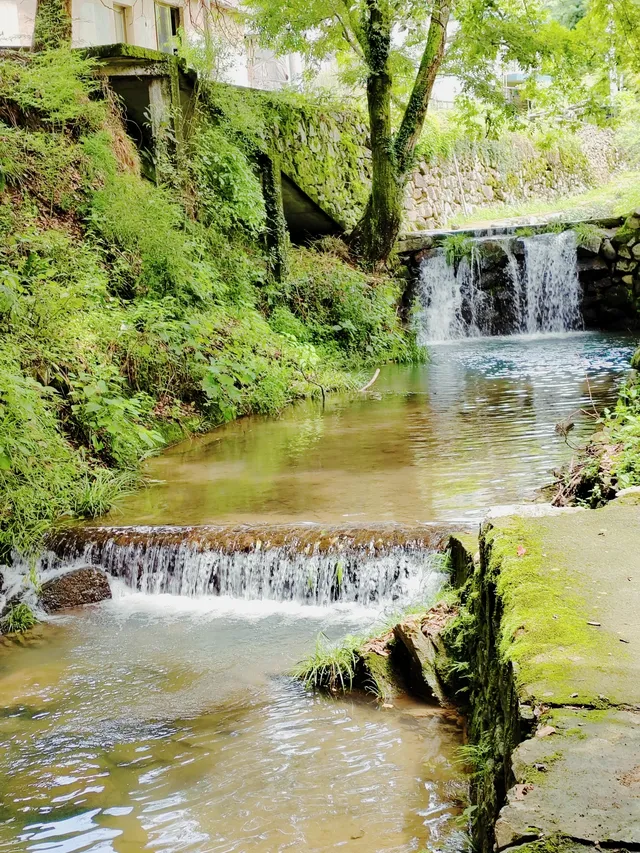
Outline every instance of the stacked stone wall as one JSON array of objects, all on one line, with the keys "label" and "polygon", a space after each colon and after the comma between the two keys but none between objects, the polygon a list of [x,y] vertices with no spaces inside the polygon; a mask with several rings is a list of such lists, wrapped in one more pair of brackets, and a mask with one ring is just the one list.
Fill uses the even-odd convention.
[{"label": "stacked stone wall", "polygon": [[420,161],[407,187],[405,195],[405,230],[409,232],[445,227],[450,217],[473,213],[484,207],[499,203],[512,204],[533,200],[549,200],[566,195],[579,193],[606,182],[618,165],[619,159],[612,131],[588,126],[562,145],[544,151],[537,147],[526,137],[515,133],[498,144],[480,145],[446,159],[430,162]]}]

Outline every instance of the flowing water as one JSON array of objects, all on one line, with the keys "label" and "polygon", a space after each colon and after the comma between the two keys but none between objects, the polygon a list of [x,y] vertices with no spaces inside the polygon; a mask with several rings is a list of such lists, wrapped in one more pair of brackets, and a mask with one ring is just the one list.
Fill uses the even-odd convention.
[{"label": "flowing water", "polygon": [[[546,233],[518,239],[510,235],[480,239],[473,243],[469,257],[462,258],[458,264],[449,263],[443,249],[437,249],[421,262],[418,289],[417,327],[420,341],[427,344],[492,334],[495,323],[502,331],[512,334],[560,333],[578,329],[581,325],[580,305],[581,289],[577,273],[576,239],[573,230],[560,233]],[[503,291],[501,300],[496,302],[495,283],[483,288],[483,245],[493,251],[498,247],[504,269],[498,277],[498,289]],[[517,243],[522,249],[522,264],[518,260],[514,251]]]},{"label": "flowing water", "polygon": [[489,505],[526,499],[572,451],[555,430],[556,422],[576,413],[572,442],[593,428],[594,412],[613,400],[633,346],[623,337],[584,334],[468,340],[433,347],[428,366],[387,368],[369,393],[296,405],[277,419],[249,418],[177,447],[149,462],[148,473],[157,482],[128,500],[104,522],[110,528],[63,531],[41,561],[46,572],[91,559],[113,573],[114,600],[39,626],[30,638],[0,643],[0,734],[5,772],[0,788],[0,851],[73,853],[274,853],[289,850],[318,853],[338,849],[366,853],[465,850],[458,822],[464,785],[454,754],[462,736],[457,721],[439,709],[405,699],[381,708],[362,698],[340,701],[309,695],[285,673],[312,648],[320,630],[331,640],[373,627],[412,599],[427,600],[443,579],[431,551],[442,534],[437,522],[476,521]]},{"label": "flowing water", "polygon": [[[149,462],[147,473],[157,482],[125,502],[108,520],[112,524],[318,523],[333,524],[396,522],[411,524],[478,520],[490,505],[523,501],[551,479],[552,469],[570,458],[574,447],[594,426],[594,413],[615,400],[617,384],[627,370],[634,341],[623,336],[576,332],[568,335],[472,339],[431,346],[431,363],[418,367],[387,367],[369,393],[352,397],[329,397],[325,411],[316,401],[289,408],[279,419],[248,418],[228,425],[203,438],[185,442]],[[576,425],[567,442],[554,429],[558,422],[574,415]]]},{"label": "flowing water", "polygon": [[0,803],[0,850],[111,853],[205,853],[350,850],[355,852],[460,849],[461,839],[455,821],[464,785],[453,756],[461,735],[457,723],[437,710],[408,700],[383,710],[361,700],[337,701],[311,695],[285,675],[322,629],[332,640],[371,624],[372,611],[338,606],[333,608],[135,593],[116,587],[117,598],[96,608],[88,608],[40,629],[22,649],[0,644],[0,688],[4,707],[0,723],[4,769]]}]

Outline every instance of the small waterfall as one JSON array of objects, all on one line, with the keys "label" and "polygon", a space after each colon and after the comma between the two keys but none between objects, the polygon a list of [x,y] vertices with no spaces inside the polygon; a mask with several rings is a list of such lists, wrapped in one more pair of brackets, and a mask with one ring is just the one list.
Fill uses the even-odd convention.
[{"label": "small waterfall", "polygon": [[420,343],[425,343],[496,334],[565,332],[578,328],[581,321],[580,306],[581,290],[577,272],[576,240],[573,230],[560,233],[549,233],[518,239],[510,235],[497,235],[476,239],[469,260],[463,258],[457,266],[448,264],[443,249],[437,249],[421,262],[418,283],[416,321]]},{"label": "small waterfall", "polygon": [[420,270],[418,290],[419,304],[417,315],[418,335],[421,344],[433,341],[440,341],[477,336],[483,333],[482,314],[486,295],[475,285],[478,279],[476,251],[472,251],[471,259],[463,258],[457,266],[449,264],[442,249],[437,249],[432,257],[422,262]]},{"label": "small waterfall", "polygon": [[64,566],[97,565],[135,589],[151,594],[166,593],[195,597],[211,595],[253,600],[291,601],[325,606],[337,602],[382,605],[422,600],[435,592],[441,584],[442,576],[434,559],[434,545],[441,545],[444,534],[436,528],[359,529],[355,530],[300,528],[233,528],[196,527],[84,528],[70,528],[51,537],[48,550],[40,559],[40,572],[50,573]]},{"label": "small waterfall", "polygon": [[540,234],[524,239],[524,287],[526,310],[522,319],[521,330],[530,334],[541,332],[560,332],[572,330],[578,327],[580,322],[580,285],[577,273],[575,233],[571,230],[558,234]]}]

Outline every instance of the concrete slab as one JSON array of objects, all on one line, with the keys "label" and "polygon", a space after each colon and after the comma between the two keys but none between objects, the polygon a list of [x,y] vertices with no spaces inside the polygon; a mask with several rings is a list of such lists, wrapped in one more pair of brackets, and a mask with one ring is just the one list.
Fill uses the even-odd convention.
[{"label": "concrete slab", "polygon": [[553,705],[576,704],[603,707],[614,705],[640,709],[640,507],[635,500],[614,501],[599,510],[531,518],[496,518],[491,522],[492,558],[496,560],[497,585],[504,602],[502,651],[515,664],[520,693],[527,700]]},{"label": "concrete slab", "polygon": [[524,517],[496,516],[485,524],[484,569],[503,605],[498,638],[502,660],[512,662],[520,701],[533,707],[538,720],[533,736],[518,745],[512,755],[513,784],[495,827],[496,850],[514,849],[526,853],[569,853],[586,847],[640,850],[640,495],[631,491],[600,510]]},{"label": "concrete slab", "polygon": [[522,743],[513,754],[513,768],[517,783],[508,793],[508,803],[502,810],[496,825],[496,843],[499,850],[539,837],[563,836],[595,845],[633,847],[640,845],[640,713],[614,710],[601,712],[557,709],[544,723],[557,731],[544,737],[535,737]]}]

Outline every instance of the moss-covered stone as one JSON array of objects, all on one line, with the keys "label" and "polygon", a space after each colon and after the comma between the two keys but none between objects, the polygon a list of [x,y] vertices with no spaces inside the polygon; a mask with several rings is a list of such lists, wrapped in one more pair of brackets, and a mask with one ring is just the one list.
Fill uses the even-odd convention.
[{"label": "moss-covered stone", "polygon": [[538,838],[532,852],[555,842],[558,850],[566,850],[565,838],[592,846],[599,840],[633,846],[638,843],[636,827],[640,825],[639,802],[622,779],[635,786],[640,745],[640,658],[633,651],[640,643],[640,599],[635,582],[640,576],[640,527],[637,504],[618,499],[600,510],[556,513],[536,518],[510,517],[491,520],[482,530],[479,562],[461,594],[464,606],[445,639],[460,666],[467,667],[469,731],[474,760],[472,781],[473,833],[478,850],[524,848]]}]

